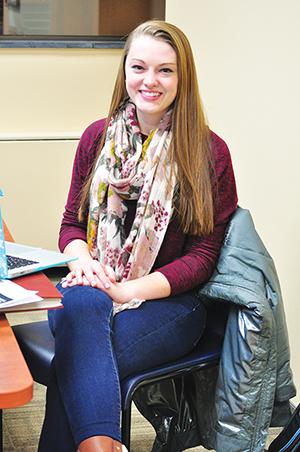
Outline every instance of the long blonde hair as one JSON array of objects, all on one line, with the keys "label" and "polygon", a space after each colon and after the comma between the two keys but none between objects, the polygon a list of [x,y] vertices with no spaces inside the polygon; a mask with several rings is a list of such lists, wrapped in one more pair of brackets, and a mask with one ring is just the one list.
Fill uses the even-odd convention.
[{"label": "long blonde hair", "polygon": [[[128,97],[125,82],[125,62],[132,42],[140,36],[147,35],[166,42],[175,50],[177,58],[178,84],[177,94],[174,102],[171,127],[172,133],[169,155],[170,161],[177,164],[177,192],[176,207],[181,226],[184,233],[204,235],[212,232],[214,221],[213,191],[212,184],[214,168],[210,145],[210,133],[206,123],[201,103],[193,54],[188,40],[182,31],[175,26],[166,22],[157,20],[150,20],[138,26],[129,36],[125,45],[114,88],[108,118],[114,116],[120,107]],[[93,169],[82,191],[81,201],[78,219],[83,220],[87,213],[89,191],[93,174]],[[106,129],[104,129],[95,161],[96,162],[105,140]]]}]

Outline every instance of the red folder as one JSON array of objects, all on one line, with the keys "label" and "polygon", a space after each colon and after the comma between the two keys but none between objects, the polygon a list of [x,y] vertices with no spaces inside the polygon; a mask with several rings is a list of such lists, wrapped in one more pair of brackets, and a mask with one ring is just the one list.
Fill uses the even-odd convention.
[{"label": "red folder", "polygon": [[29,290],[38,291],[38,295],[43,298],[61,298],[61,294],[51,282],[47,276],[43,272],[39,272],[16,278],[12,282],[16,283],[24,288]]}]

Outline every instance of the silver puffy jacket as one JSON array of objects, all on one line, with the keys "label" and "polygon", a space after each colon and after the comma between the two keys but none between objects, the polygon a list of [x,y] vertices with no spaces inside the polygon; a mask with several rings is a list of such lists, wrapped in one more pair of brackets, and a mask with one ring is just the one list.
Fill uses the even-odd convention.
[{"label": "silver puffy jacket", "polygon": [[290,368],[289,344],[280,286],[273,261],[256,231],[249,211],[238,208],[231,220],[216,269],[211,279],[200,289],[199,294],[209,303],[214,303],[216,299],[229,301],[231,304],[220,365],[215,386],[208,381],[209,372],[201,378],[197,389],[204,414],[199,426],[204,445],[219,452],[258,452],[263,451],[271,420],[275,413],[278,425],[286,423],[289,413],[288,400],[296,395]]}]

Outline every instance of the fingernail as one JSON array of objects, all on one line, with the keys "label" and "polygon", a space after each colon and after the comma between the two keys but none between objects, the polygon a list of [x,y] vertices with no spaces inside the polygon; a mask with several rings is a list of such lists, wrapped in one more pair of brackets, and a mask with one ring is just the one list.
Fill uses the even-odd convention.
[{"label": "fingernail", "polygon": [[106,289],[110,288],[110,284],[109,283],[105,283],[105,288],[108,288]]}]

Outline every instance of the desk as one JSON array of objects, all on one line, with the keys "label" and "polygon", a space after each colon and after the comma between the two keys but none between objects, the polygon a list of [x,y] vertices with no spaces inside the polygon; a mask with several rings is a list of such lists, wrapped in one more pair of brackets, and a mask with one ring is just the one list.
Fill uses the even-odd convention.
[{"label": "desk", "polygon": [[[3,450],[2,439],[2,409],[7,408],[14,408],[25,404],[32,399],[33,391],[33,380],[18,345],[13,332],[4,314],[0,313],[0,318],[0,452]],[[5,239],[11,240],[12,238],[4,222]]]},{"label": "desk", "polygon": [[18,345],[13,332],[4,314],[0,314],[0,452],[3,452],[3,443],[2,410],[4,408],[14,408],[25,404],[32,399],[33,391],[33,380]]}]

